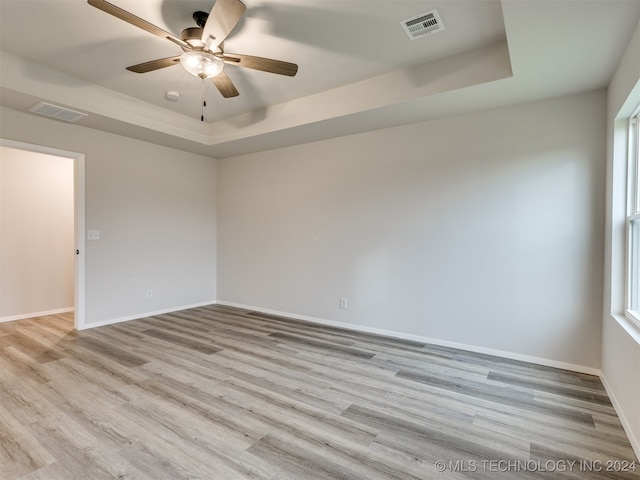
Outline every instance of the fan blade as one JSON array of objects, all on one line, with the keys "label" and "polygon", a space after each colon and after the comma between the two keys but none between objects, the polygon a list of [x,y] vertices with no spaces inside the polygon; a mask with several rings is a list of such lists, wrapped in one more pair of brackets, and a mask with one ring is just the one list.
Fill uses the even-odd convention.
[{"label": "fan blade", "polygon": [[291,76],[295,76],[297,72],[298,68],[297,64],[266,58],[240,54],[225,54],[221,55],[217,55],[226,63],[233,64],[243,67],[267,72],[277,74]]},{"label": "fan blade", "polygon": [[145,73],[164,68],[178,64],[180,61],[180,56],[174,56],[161,59],[151,61],[131,66],[126,68],[128,70],[135,73]]},{"label": "fan blade", "polygon": [[222,71],[212,78],[212,81],[220,92],[224,98],[229,98],[234,97],[239,95],[239,93],[229,77]]},{"label": "fan blade", "polygon": [[202,42],[207,45],[209,50],[214,50],[221,43],[222,43],[231,31],[236,25],[246,10],[246,6],[239,0],[216,0],[203,29]]},{"label": "fan blade", "polygon": [[167,39],[177,44],[182,47],[190,48],[188,44],[183,41],[179,38],[129,12],[118,7],[104,0],[87,0],[90,5],[109,14],[159,37],[165,39]]}]

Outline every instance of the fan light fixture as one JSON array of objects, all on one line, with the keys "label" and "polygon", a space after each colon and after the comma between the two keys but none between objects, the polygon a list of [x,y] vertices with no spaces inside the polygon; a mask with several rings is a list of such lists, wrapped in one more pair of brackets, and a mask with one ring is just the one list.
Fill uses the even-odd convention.
[{"label": "fan light fixture", "polygon": [[219,58],[209,53],[201,51],[190,51],[180,55],[180,62],[187,71],[193,75],[202,79],[212,78],[221,72],[224,64]]}]

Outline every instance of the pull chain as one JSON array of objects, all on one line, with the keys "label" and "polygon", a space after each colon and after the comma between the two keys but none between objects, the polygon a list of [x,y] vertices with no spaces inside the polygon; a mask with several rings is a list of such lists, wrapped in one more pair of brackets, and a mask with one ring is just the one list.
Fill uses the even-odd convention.
[{"label": "pull chain", "polygon": [[206,79],[202,78],[202,104],[201,121],[204,122],[204,110],[206,106],[205,89],[205,80]]}]

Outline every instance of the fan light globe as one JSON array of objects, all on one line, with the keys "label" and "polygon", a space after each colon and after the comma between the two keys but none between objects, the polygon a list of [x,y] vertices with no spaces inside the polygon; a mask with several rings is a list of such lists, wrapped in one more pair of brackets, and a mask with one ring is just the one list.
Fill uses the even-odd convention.
[{"label": "fan light globe", "polygon": [[187,71],[193,75],[202,79],[210,78],[215,76],[221,72],[224,64],[219,58],[209,53],[200,51],[191,51],[185,53],[180,56],[180,62]]}]

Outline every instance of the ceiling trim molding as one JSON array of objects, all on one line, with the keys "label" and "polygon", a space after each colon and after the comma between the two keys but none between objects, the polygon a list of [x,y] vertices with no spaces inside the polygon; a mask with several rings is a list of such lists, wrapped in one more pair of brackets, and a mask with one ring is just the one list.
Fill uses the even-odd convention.
[{"label": "ceiling trim molding", "polygon": [[419,99],[442,93],[511,77],[512,73],[508,47],[505,40],[491,45],[436,61],[398,70],[359,82],[209,124],[198,121],[108,89],[93,85],[59,71],[26,60],[9,53],[0,51],[0,62],[3,66],[0,76],[0,87],[33,97],[35,101],[47,101],[88,113],[89,117],[79,121],[78,125],[93,126],[91,115],[100,116],[101,124],[110,119],[144,129],[148,129],[202,145],[212,146],[328,121]]}]

